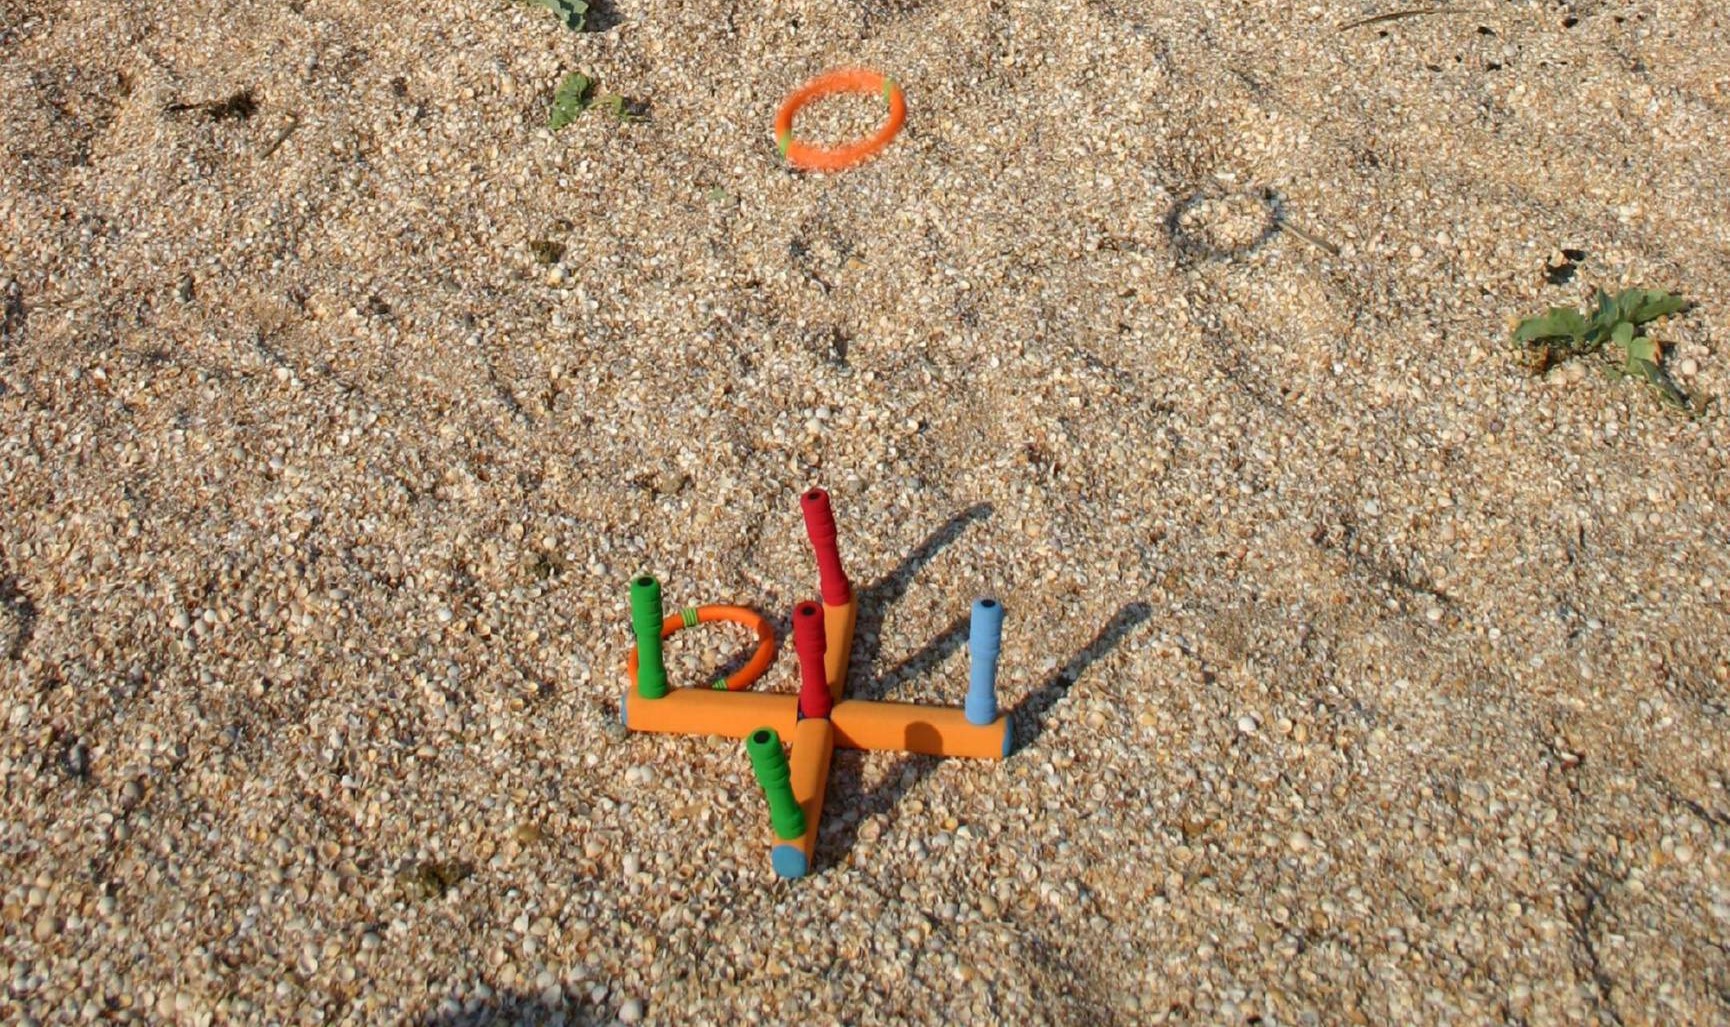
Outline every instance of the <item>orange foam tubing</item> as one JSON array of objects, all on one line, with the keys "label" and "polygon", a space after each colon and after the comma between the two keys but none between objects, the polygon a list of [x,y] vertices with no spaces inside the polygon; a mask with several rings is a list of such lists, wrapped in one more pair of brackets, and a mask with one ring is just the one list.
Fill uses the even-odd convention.
[{"label": "orange foam tubing", "polygon": [[[897,84],[879,73],[863,69],[839,69],[824,73],[810,80],[784,100],[776,115],[774,127],[777,143],[790,163],[802,169],[839,172],[855,165],[883,150],[902,128],[906,117],[905,96]],[[884,94],[889,104],[889,117],[876,133],[865,139],[835,148],[822,148],[796,141],[792,134],[793,119],[800,108],[817,99],[843,93]]]},{"label": "orange foam tubing", "polygon": [[672,688],[662,698],[648,699],[639,696],[634,685],[625,691],[621,715],[627,728],[636,731],[744,738],[759,728],[771,727],[784,737],[792,735],[797,723],[797,697],[792,694],[688,688]]},{"label": "orange foam tubing", "polygon": [[852,749],[910,752],[937,756],[1000,759],[1006,757],[1010,739],[1008,720],[1002,716],[988,725],[980,726],[967,722],[963,709],[896,703],[849,700],[836,704],[831,712],[836,745]]},{"label": "orange foam tubing", "polygon": [[830,721],[818,718],[799,719],[792,735],[790,762],[790,777],[795,800],[801,805],[806,825],[805,833],[796,840],[774,840],[774,846],[794,846],[802,854],[804,868],[809,868],[818,834],[834,742],[834,731]]},{"label": "orange foam tubing", "polygon": [[857,600],[853,599],[843,606],[824,604],[826,639],[825,657],[827,681],[833,700],[838,703],[844,698],[857,611]]},{"label": "orange foam tubing", "polygon": [[[726,605],[705,605],[696,608],[698,623],[728,622],[741,625],[755,632],[760,644],[752,657],[739,671],[723,679],[728,689],[736,691],[747,688],[765,673],[775,658],[776,648],[773,628],[765,617],[750,608]],[[669,637],[685,627],[682,614],[676,613],[665,617],[662,627],[662,638]],[[627,675],[634,689],[639,657],[634,647],[627,655]]]}]

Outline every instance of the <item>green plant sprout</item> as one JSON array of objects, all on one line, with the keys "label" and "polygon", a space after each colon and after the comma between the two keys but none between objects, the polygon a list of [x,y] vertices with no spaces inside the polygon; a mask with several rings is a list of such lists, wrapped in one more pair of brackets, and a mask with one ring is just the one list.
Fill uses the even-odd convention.
[{"label": "green plant sprout", "polygon": [[594,105],[618,122],[627,123],[645,120],[644,116],[640,111],[637,103],[618,93],[609,93],[596,100]]},{"label": "green plant sprout", "polygon": [[530,2],[552,10],[566,27],[572,31],[579,32],[584,31],[589,5],[585,0],[530,0]]},{"label": "green plant sprout", "polygon": [[646,105],[617,93],[609,93],[595,98],[596,81],[580,73],[573,72],[565,77],[556,91],[548,119],[549,128],[556,131],[571,123],[585,110],[595,107],[620,123],[628,123],[646,120],[643,111]]},{"label": "green plant sprout", "polygon": [[1643,331],[1641,326],[1688,308],[1686,300],[1661,290],[1626,289],[1614,298],[1600,288],[1595,294],[1596,309],[1589,317],[1573,307],[1552,307],[1544,314],[1522,320],[1514,330],[1513,341],[1528,358],[1533,373],[1540,375],[1556,364],[1574,357],[1603,352],[1607,342],[1621,352],[1619,362],[1612,354],[1605,372],[1614,376],[1638,378],[1653,386],[1662,400],[1685,411],[1691,411],[1692,404],[1663,368],[1663,344]]},{"label": "green plant sprout", "polygon": [[561,129],[576,119],[590,104],[595,82],[587,76],[579,72],[572,72],[564,78],[556,91],[549,114],[548,127],[554,131]]}]

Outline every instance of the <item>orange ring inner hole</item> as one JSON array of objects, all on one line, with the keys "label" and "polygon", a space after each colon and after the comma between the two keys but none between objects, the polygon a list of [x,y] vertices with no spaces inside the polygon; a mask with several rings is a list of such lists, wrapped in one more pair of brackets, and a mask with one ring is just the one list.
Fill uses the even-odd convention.
[{"label": "orange ring inner hole", "polygon": [[[758,647],[744,667],[725,678],[728,690],[735,691],[746,689],[766,672],[774,660],[776,644],[773,628],[767,619],[755,611],[739,606],[711,605],[696,607],[698,624],[724,621],[738,624],[754,631],[759,640]],[[676,613],[664,618],[661,635],[664,640],[686,627],[682,614]],[[636,686],[639,658],[634,646],[627,656],[627,670],[631,685]]]}]

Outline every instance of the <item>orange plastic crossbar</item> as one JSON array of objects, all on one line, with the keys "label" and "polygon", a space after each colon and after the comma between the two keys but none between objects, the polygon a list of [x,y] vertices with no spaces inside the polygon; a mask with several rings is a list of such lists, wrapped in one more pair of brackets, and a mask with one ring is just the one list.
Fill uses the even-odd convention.
[{"label": "orange plastic crossbar", "polygon": [[857,612],[857,600],[853,599],[843,606],[824,604],[824,621],[826,636],[825,658],[827,681],[832,698],[837,703],[843,700],[848,672]]},{"label": "orange plastic crossbar", "polygon": [[939,756],[1001,759],[1007,756],[1011,741],[1008,718],[1001,716],[991,723],[983,726],[968,722],[962,709],[898,703],[848,700],[835,705],[831,713],[837,747],[874,751],[900,751]]},{"label": "orange plastic crossbar", "polygon": [[793,793],[804,814],[806,829],[801,838],[790,840],[773,839],[772,861],[778,873],[785,877],[799,877],[809,868],[819,831],[834,740],[834,730],[829,719],[808,718],[798,721],[791,739],[790,774]]},{"label": "orange plastic crossbar", "polygon": [[624,694],[622,717],[627,728],[634,731],[716,736],[743,739],[759,728],[773,728],[783,737],[791,736],[797,722],[797,698],[794,694],[749,692],[732,693],[710,689],[672,688],[661,698],[647,699],[639,695],[634,684]]}]

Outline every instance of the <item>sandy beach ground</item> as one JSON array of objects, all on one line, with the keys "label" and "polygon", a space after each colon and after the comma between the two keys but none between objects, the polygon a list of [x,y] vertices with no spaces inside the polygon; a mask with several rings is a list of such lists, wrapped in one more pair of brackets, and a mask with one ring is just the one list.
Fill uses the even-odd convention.
[{"label": "sandy beach ground", "polygon": [[[1730,466],[1730,14],[1712,0],[1482,0],[1419,13],[1381,0],[766,0],[612,0],[577,34],[530,5],[0,0],[0,1019],[10,1023],[718,1023],[1701,1024],[1730,1022]],[[784,883],[769,871],[767,816],[737,742],[624,735],[617,725],[632,574],[660,575],[670,603],[745,602],[778,618],[817,588],[796,498],[814,484],[831,490],[863,609],[853,694],[959,704],[968,602],[995,593],[1008,607],[1000,696],[1025,744],[1005,763],[838,753],[813,877]],[[1533,377],[1508,345],[1509,322],[1604,287],[1671,288],[1696,306],[1656,328],[1695,417],[1579,361]],[[790,172],[770,133],[779,99],[818,70],[856,63],[893,75],[907,92],[907,128],[877,161],[836,177]],[[556,134],[545,126],[554,88],[574,70],[647,107],[631,124],[592,110]],[[747,643],[723,628],[669,642],[675,681],[695,685]],[[861,99],[812,110],[800,133],[834,140],[869,127],[881,106]],[[763,687],[793,688],[790,652]]]}]

